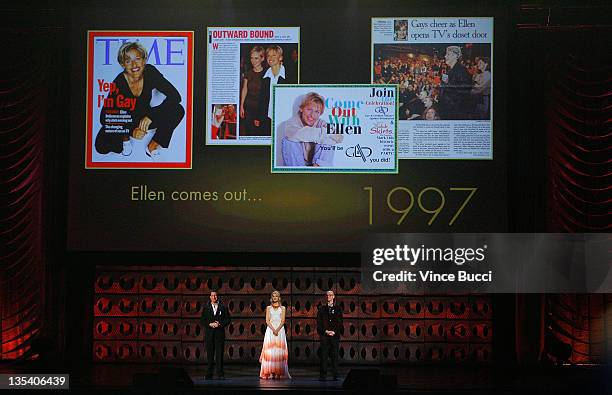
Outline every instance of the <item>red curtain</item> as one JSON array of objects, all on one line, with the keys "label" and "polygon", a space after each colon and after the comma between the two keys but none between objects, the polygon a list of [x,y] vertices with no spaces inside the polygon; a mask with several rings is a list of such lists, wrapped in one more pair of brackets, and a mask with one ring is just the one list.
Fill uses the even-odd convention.
[{"label": "red curtain", "polygon": [[[548,230],[554,232],[604,232],[612,230],[612,65],[594,63],[592,57],[585,58],[569,56],[561,63],[557,64],[550,76],[551,94],[547,109],[548,161],[549,182],[548,187]],[[583,64],[584,60],[589,60],[590,64]]]},{"label": "red curtain", "polygon": [[[516,56],[510,61],[517,94],[512,106],[515,124],[511,141],[521,141],[524,145],[517,144],[512,147],[522,160],[513,179],[517,185],[513,195],[519,198],[526,196],[516,211],[517,217],[532,216],[532,221],[519,221],[515,231],[550,232],[609,232],[612,228],[612,56],[609,49],[610,29],[593,26],[567,26],[523,28],[519,25]],[[605,316],[607,295],[563,295],[517,295],[515,315],[516,354],[518,363],[523,366],[536,365],[560,350],[571,348],[570,363],[598,363],[605,360],[605,332],[612,324]]]},{"label": "red curtain", "polygon": [[[549,98],[546,107],[547,157],[547,232],[609,232],[612,228],[612,67],[610,63],[609,47],[599,48],[597,39],[589,39],[584,35],[592,50],[575,49],[575,55],[567,54],[563,57],[555,57],[548,76]],[[572,347],[571,363],[597,363],[605,361],[604,295],[565,295],[547,295],[545,301],[545,331]]]},{"label": "red curtain", "polygon": [[48,76],[45,70],[46,57],[40,41],[45,39],[43,33],[34,31],[15,31],[3,34],[4,60],[0,66],[0,138],[2,149],[0,153],[0,183],[2,190],[0,201],[1,222],[0,237],[0,338],[0,359],[4,360],[31,357],[29,351],[31,343],[42,327],[45,297],[45,264],[43,252],[42,206],[43,200],[43,154],[45,141]]}]

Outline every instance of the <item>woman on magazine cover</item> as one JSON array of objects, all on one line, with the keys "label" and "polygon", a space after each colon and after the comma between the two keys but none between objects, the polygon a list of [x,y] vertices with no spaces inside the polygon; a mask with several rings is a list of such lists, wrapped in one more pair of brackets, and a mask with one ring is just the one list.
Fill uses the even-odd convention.
[{"label": "woman on magazine cover", "polygon": [[476,98],[476,115],[475,119],[490,119],[490,100],[491,82],[490,61],[488,57],[480,57],[477,61],[478,72],[473,76],[474,84],[471,93]]},{"label": "woman on magazine cover", "polygon": [[329,167],[333,166],[334,145],[342,142],[344,136],[340,134],[326,134],[327,123],[320,118],[324,110],[324,98],[315,92],[311,92],[303,96],[297,115],[279,125],[279,133],[281,138],[283,166],[302,166]]},{"label": "woman on magazine cover", "polygon": [[261,125],[256,126],[254,121],[260,118],[258,115],[259,105],[258,101],[263,80],[264,70],[263,63],[265,60],[265,52],[263,47],[258,45],[253,47],[250,51],[250,60],[252,68],[246,72],[244,77],[241,91],[240,114],[240,118],[244,120],[241,124],[240,131],[240,135],[261,135]]},{"label": "woman on magazine cover", "polygon": [[[131,155],[133,149],[129,138],[143,139],[149,130],[156,129],[155,134],[145,148],[145,153],[154,160],[159,159],[160,147],[167,148],[170,142],[173,132],[185,115],[185,109],[180,105],[181,97],[178,91],[153,65],[147,64],[147,52],[140,42],[126,42],[120,48],[117,55],[118,62],[125,69],[113,81],[115,89],[110,92],[100,115],[100,121],[102,125],[96,137],[95,148],[99,153],[104,154],[111,152],[121,153],[125,156]],[[164,100],[159,106],[151,107],[151,101],[154,89],[166,96]],[[119,110],[125,110],[130,115],[126,118],[117,117]]]},{"label": "woman on magazine cover", "polygon": [[288,369],[288,350],[285,329],[284,327],[286,311],[285,307],[281,305],[281,297],[279,291],[275,291],[271,293],[270,305],[266,309],[266,322],[267,326],[260,358],[261,367],[260,372],[260,378],[265,379],[276,379],[287,378],[291,379]]}]

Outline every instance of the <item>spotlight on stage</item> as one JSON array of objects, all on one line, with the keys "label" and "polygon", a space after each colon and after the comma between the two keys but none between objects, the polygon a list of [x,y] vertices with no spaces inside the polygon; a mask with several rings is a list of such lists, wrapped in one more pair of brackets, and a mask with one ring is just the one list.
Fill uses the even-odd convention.
[{"label": "spotlight on stage", "polygon": [[379,390],[383,389],[392,390],[397,388],[397,375],[382,375],[379,369],[351,369],[347,375],[342,385],[343,389],[351,390],[374,389]]}]

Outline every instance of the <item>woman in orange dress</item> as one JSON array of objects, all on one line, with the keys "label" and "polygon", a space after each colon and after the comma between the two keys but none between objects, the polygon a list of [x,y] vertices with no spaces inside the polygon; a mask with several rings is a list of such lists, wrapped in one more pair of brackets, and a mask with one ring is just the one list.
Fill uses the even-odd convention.
[{"label": "woman in orange dress", "polygon": [[274,291],[271,295],[271,305],[266,308],[266,321],[267,327],[264,338],[263,346],[260,358],[261,367],[260,372],[260,378],[267,379],[272,379],[291,378],[288,369],[288,351],[286,335],[284,326],[286,311],[285,307],[281,305],[281,297],[279,291]]}]

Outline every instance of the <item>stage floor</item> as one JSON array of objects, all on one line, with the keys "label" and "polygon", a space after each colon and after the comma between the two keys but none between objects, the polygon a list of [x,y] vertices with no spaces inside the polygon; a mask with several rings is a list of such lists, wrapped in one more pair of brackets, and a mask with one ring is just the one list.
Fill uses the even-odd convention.
[{"label": "stage floor", "polygon": [[[519,394],[528,393],[551,394],[612,394],[612,378],[602,367],[565,367],[557,369],[535,369],[519,371],[472,366],[455,367],[447,366],[396,366],[379,368],[382,374],[397,376],[397,392],[416,394],[448,394],[453,393],[500,394]],[[339,381],[318,381],[318,366],[290,366],[291,380],[263,380],[258,377],[259,366],[245,365],[230,365],[225,368],[225,380],[204,380],[205,366],[182,366],[194,382],[193,393],[210,393],[214,392],[239,393],[265,390],[290,391],[294,394],[304,393],[340,392],[345,391],[342,386],[343,380],[351,369],[367,369],[373,367],[361,366],[340,366]],[[72,388],[133,388],[133,375],[139,373],[158,373],[160,365],[122,365],[98,364],[86,374],[76,374],[71,377]]]},{"label": "stage floor", "polygon": [[[341,384],[350,370],[374,368],[365,366],[341,366],[339,381],[318,381],[318,366],[295,366],[290,368],[292,380],[263,380],[258,377],[259,365],[228,365],[225,370],[225,380],[204,380],[205,366],[176,365],[108,364],[83,365],[69,369],[53,368],[57,372],[70,372],[70,393],[91,395],[102,394],[177,394],[240,393],[265,391],[290,392],[295,395],[303,393],[308,394],[331,392],[338,393],[346,391]],[[395,366],[380,368],[381,374],[396,375],[398,384],[395,391],[381,388],[377,393],[444,394],[519,394],[532,393],[556,395],[561,394],[588,394],[607,395],[612,394],[612,372],[604,367],[586,367],[568,366],[559,368],[515,370],[473,366]],[[170,390],[157,386],[157,374],[162,367],[183,368],[195,384],[193,388],[180,389],[174,388]],[[38,373],[27,366],[6,365],[0,364],[0,373]],[[140,385],[134,385],[134,376],[140,377]]]}]

